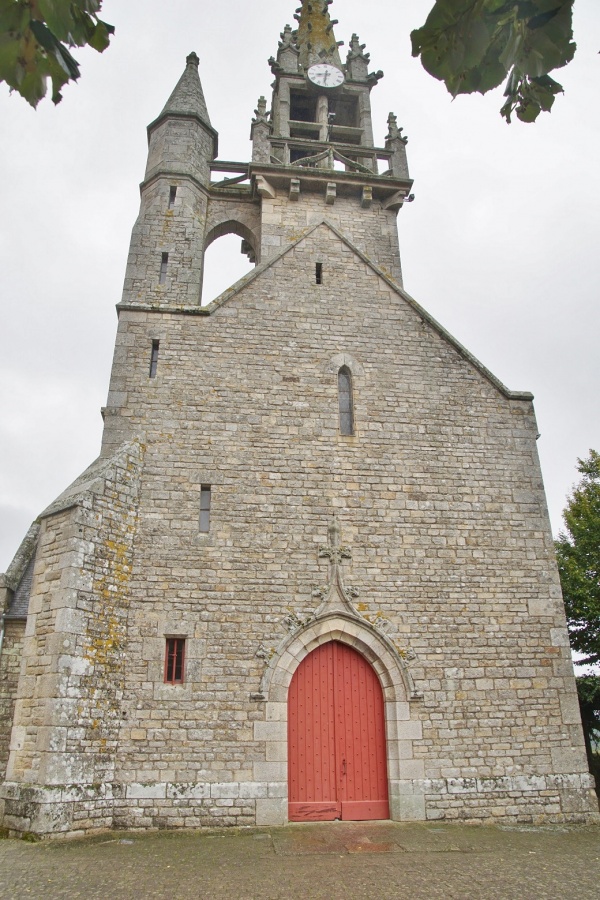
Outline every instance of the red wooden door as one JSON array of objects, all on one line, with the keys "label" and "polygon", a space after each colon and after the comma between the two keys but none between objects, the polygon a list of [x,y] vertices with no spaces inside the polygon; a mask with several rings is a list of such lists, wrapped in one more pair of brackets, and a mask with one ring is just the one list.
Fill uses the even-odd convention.
[{"label": "red wooden door", "polygon": [[288,694],[288,747],[289,821],[387,819],[389,815],[384,708],[382,690],[376,673],[367,661],[355,650],[339,642],[330,642],[319,647],[306,657],[294,673]]}]

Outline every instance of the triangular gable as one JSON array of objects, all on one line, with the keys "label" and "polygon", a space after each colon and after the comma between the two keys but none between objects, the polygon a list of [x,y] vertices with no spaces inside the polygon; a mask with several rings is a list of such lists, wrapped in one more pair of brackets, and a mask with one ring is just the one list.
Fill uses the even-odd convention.
[{"label": "triangular gable", "polygon": [[510,390],[413,298],[338,229],[328,219],[324,218],[303,231],[301,235],[276,254],[257,266],[249,273],[225,291],[202,309],[205,315],[211,315],[241,292],[244,288],[275,264],[322,226],[326,226],[367,266],[413,309],[416,314],[434,330],[499,391],[508,399],[529,401],[533,400],[533,393]]}]

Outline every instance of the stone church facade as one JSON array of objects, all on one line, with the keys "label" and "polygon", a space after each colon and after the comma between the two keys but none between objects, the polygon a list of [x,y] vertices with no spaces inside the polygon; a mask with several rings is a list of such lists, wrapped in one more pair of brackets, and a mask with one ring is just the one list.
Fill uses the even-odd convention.
[{"label": "stone church facade", "polygon": [[[369,97],[381,74],[369,74],[369,56],[354,34],[343,64],[325,1],[303,1],[296,31],[286,26],[271,66],[275,80],[271,111],[261,97],[252,124],[252,162],[220,161],[193,54],[162,113],[149,127],[149,157],[126,273],[100,457],[36,520],[1,583],[4,614],[0,666],[0,811],[6,828],[52,836],[109,827],[140,828],[283,823],[293,819],[373,818],[523,822],[582,822],[597,816],[597,805],[585,753],[560,589],[536,446],[537,430],[531,395],[508,390],[403,290],[396,219],[411,190],[403,134],[390,114],[385,147],[374,146]],[[203,253],[213,240],[237,233],[256,268],[208,305],[201,306]]]}]

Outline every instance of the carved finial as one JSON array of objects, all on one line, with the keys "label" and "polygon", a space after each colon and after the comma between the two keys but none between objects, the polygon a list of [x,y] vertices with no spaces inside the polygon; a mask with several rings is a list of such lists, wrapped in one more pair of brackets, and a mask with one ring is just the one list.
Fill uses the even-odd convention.
[{"label": "carved finial", "polygon": [[284,31],[280,35],[279,49],[284,49],[291,46],[295,43],[294,32],[289,24],[284,25]]},{"label": "carved finial", "polygon": [[191,52],[186,58],[186,64],[189,66],[195,66],[197,69],[200,61],[198,56],[195,52]]},{"label": "carved finial", "polygon": [[355,54],[359,52],[361,48],[358,35],[355,33],[353,33],[350,42],[350,52]]},{"label": "carved finial", "polygon": [[357,34],[353,34],[351,39],[350,46],[346,61],[346,68],[350,80],[361,82],[368,82],[370,77],[368,71],[370,60],[370,55],[365,52],[365,44],[361,44]]},{"label": "carved finial", "polygon": [[352,604],[357,593],[346,588],[340,564],[345,560],[350,560],[352,556],[350,548],[341,544],[341,526],[334,512],[327,529],[328,545],[319,547],[319,557],[329,559],[329,576],[327,588],[318,592],[323,601],[317,613],[322,614],[328,609],[341,608],[353,615],[358,615]]},{"label": "carved finial", "polygon": [[261,95],[258,100],[257,107],[254,112],[256,117],[252,120],[252,124],[257,124],[260,122],[268,123],[267,106],[267,102],[265,97]]},{"label": "carved finial", "polygon": [[341,527],[335,515],[334,515],[328,528],[328,533],[330,545],[333,550],[338,550],[341,540]]},{"label": "carved finial", "polygon": [[388,116],[387,125],[388,123],[388,130],[387,141],[391,141],[397,139],[401,140],[405,145],[409,139],[402,135],[403,128],[397,126],[397,117],[394,113],[390,112]]},{"label": "carved finial", "polygon": [[366,44],[361,44],[358,35],[354,33],[352,36],[350,43],[350,47],[347,58],[348,62],[354,59],[363,59],[367,64],[370,60],[370,54],[364,52]]},{"label": "carved finial", "polygon": [[319,548],[319,556],[329,558],[333,568],[334,573],[337,572],[338,564],[345,559],[351,559],[351,551],[349,547],[341,546],[341,527],[337,518],[334,514],[328,526],[328,547],[323,546]]}]

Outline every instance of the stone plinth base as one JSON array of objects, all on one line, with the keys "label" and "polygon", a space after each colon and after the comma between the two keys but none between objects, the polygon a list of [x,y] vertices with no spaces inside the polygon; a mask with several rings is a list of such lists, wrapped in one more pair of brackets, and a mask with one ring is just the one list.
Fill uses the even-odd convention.
[{"label": "stone plinth base", "polygon": [[[287,783],[246,782],[181,784],[175,783],[132,783],[38,786],[6,782],[0,789],[0,810],[4,807],[2,826],[16,833],[30,832],[46,838],[86,833],[114,827],[124,829],[191,828],[236,825],[281,825],[287,822]],[[449,779],[390,782],[391,819],[399,821],[451,820],[508,823],[588,823],[600,821],[593,779],[589,774],[575,774],[538,776],[522,775],[483,779]]]}]

